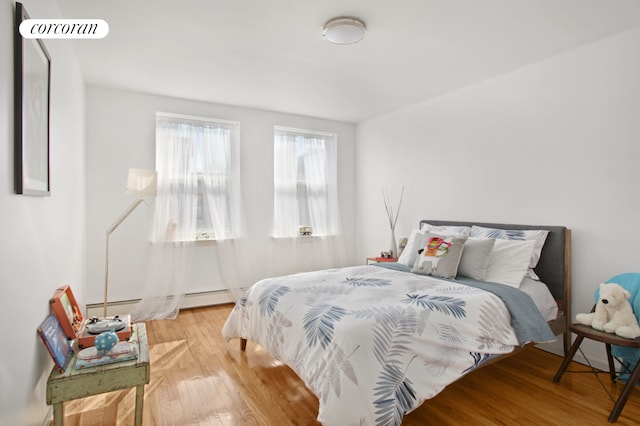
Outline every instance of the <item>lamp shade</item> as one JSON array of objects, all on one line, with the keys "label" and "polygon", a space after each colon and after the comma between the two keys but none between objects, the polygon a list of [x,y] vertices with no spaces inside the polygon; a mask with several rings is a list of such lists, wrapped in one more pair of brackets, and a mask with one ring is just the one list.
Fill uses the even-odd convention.
[{"label": "lamp shade", "polygon": [[362,40],[365,34],[366,28],[364,22],[358,19],[349,17],[338,17],[340,18],[335,18],[326,23],[323,30],[323,37],[330,42],[334,44],[344,45],[356,43]]},{"label": "lamp shade", "polygon": [[138,169],[132,168],[129,171],[127,181],[127,194],[142,196],[155,196],[157,192],[157,174],[155,170]]}]

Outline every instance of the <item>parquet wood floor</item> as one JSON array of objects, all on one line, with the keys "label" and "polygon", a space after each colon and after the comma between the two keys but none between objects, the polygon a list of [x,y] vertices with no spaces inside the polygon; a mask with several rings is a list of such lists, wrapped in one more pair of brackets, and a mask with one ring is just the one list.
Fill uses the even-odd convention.
[{"label": "parquet wood floor", "polygon": [[[151,382],[146,386],[143,425],[275,425],[317,425],[318,401],[291,369],[275,360],[256,344],[249,342],[245,353],[239,351],[239,341],[224,342],[220,331],[233,305],[183,310],[177,320],[147,321],[151,363]],[[403,425],[605,425],[613,404],[593,374],[566,373],[558,385],[551,382],[563,359],[534,347],[472,373],[452,385],[405,417]],[[65,404],[65,425],[133,425],[134,390],[128,390],[91,397]],[[632,395],[617,423],[621,426],[640,424],[640,386]],[[622,384],[611,385],[605,373],[600,378],[615,398],[622,389]],[[587,367],[574,363],[572,371],[588,371]]]}]

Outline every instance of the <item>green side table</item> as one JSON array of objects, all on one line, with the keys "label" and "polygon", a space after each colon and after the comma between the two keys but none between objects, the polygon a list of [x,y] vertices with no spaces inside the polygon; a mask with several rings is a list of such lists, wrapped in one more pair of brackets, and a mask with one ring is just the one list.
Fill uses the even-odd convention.
[{"label": "green side table", "polygon": [[132,326],[131,342],[136,342],[138,346],[138,356],[136,360],[125,361],[83,369],[75,369],[77,354],[73,356],[65,372],[61,373],[54,367],[47,381],[46,396],[47,405],[53,405],[53,414],[54,426],[62,426],[64,415],[64,402],[108,392],[136,387],[135,418],[135,426],[141,426],[142,422],[144,393],[144,385],[149,383],[150,377],[150,364],[145,323],[137,323]]}]

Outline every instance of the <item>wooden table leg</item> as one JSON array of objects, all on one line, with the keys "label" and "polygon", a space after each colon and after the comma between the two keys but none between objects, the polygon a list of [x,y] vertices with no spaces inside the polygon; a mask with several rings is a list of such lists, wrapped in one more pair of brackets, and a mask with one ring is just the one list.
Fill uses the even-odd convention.
[{"label": "wooden table leg", "polygon": [[64,407],[62,402],[53,405],[53,425],[56,426],[63,426],[64,412]]},{"label": "wooden table leg", "polygon": [[140,385],[136,387],[135,415],[135,426],[142,426],[143,405],[144,399],[144,385]]}]

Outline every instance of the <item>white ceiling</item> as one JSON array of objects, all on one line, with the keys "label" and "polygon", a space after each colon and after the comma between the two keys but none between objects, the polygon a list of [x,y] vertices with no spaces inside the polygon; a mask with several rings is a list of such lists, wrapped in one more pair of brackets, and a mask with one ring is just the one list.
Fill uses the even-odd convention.
[{"label": "white ceiling", "polygon": [[[63,18],[104,19],[110,26],[108,37],[100,40],[76,40],[72,41],[87,84],[111,87],[183,98],[293,113],[352,122],[357,122],[455,90],[640,25],[640,0],[267,0],[58,0]],[[355,16],[366,22],[367,34],[361,43],[344,46],[332,45],[321,38],[323,23],[336,16]]]}]

